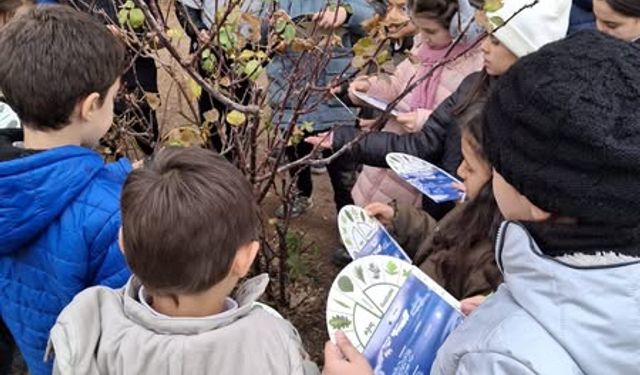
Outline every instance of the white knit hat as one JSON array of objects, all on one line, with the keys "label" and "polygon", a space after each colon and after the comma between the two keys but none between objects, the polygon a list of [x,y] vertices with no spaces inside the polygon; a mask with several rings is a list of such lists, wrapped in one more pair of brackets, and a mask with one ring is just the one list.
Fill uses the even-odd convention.
[{"label": "white knit hat", "polygon": [[[567,34],[569,23],[569,19],[572,2],[571,0],[536,0],[515,0],[503,0],[503,7],[494,12],[487,12],[488,19],[497,27],[494,20],[498,17],[507,23],[498,30],[494,32],[494,36],[507,48],[519,58],[536,51],[547,44],[564,38]],[[523,10],[509,20],[516,12],[528,5],[532,6]]]}]

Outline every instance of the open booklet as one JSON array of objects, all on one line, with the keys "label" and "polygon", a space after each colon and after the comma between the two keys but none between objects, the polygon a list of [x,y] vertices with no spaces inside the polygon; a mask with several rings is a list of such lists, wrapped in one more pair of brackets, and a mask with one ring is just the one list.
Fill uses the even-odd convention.
[{"label": "open booklet", "polygon": [[419,269],[400,259],[381,255],[374,255],[357,259],[342,270],[335,279],[329,293],[326,318],[329,334],[332,340],[337,329],[343,331],[357,349],[364,354],[374,370],[375,374],[413,375],[429,373],[437,352],[447,337],[463,320],[459,302]]},{"label": "open booklet", "polygon": [[452,201],[459,201],[464,199],[465,193],[453,186],[454,183],[461,184],[459,180],[454,177],[440,168],[419,158],[409,155],[401,153],[390,153],[386,155],[386,161],[390,168],[404,180],[413,186],[432,200],[437,203]]},{"label": "open booklet", "polygon": [[[353,94],[358,98],[372,107],[378,109],[382,111],[386,111],[387,107],[388,107],[389,103],[381,99],[373,97],[363,92],[359,91],[354,91]],[[396,108],[388,112],[393,116],[397,116],[403,112]]]},{"label": "open booklet", "polygon": [[338,226],[342,241],[350,256],[355,259],[371,255],[387,255],[411,262],[410,258],[397,243],[381,224],[374,218],[368,216],[362,208],[353,205],[349,205],[342,208],[338,215]]}]

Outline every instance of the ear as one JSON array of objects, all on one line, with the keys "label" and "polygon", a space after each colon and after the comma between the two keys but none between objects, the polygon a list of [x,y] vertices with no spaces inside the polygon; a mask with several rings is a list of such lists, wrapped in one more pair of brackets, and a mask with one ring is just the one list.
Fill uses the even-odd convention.
[{"label": "ear", "polygon": [[125,251],[124,241],[123,228],[121,227],[119,228],[118,237],[118,242],[120,249],[124,255]]},{"label": "ear", "polygon": [[549,220],[551,218],[552,214],[543,210],[535,205],[530,203],[530,205],[529,209],[532,220],[533,221],[537,222],[541,222]]},{"label": "ear", "polygon": [[93,92],[83,99],[81,101],[78,106],[79,106],[79,113],[80,119],[86,121],[90,120],[94,112],[100,108],[100,96],[97,92]]},{"label": "ear", "polygon": [[249,243],[240,247],[236,253],[231,269],[231,274],[239,278],[241,278],[247,275],[257,255],[260,245],[258,241],[253,241]]}]

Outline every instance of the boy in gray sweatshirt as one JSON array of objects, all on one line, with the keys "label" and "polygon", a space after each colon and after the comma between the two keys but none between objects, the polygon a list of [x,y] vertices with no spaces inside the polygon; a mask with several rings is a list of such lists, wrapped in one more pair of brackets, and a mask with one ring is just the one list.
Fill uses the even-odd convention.
[{"label": "boy in gray sweatshirt", "polygon": [[55,351],[54,373],[103,374],[274,374],[318,374],[317,366],[309,361],[294,327],[289,322],[255,304],[269,283],[268,275],[260,275],[246,281],[233,292],[240,280],[247,275],[259,249],[257,208],[250,185],[237,169],[214,152],[197,148],[170,148],[160,151],[148,165],[131,173],[123,188],[121,205],[122,221],[120,240],[127,262],[134,274],[124,288],[118,290],[102,287],[88,289],[78,295],[60,315],[51,333],[49,348]]}]

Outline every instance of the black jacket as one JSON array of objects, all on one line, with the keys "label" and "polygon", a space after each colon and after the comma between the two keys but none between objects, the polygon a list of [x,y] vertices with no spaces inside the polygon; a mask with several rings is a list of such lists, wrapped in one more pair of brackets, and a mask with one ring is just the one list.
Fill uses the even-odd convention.
[{"label": "black jacket", "polygon": [[[384,157],[391,152],[399,152],[409,154],[428,161],[455,175],[458,167],[462,159],[460,141],[461,135],[457,120],[452,111],[465,100],[467,93],[471,91],[476,84],[478,79],[483,75],[479,72],[468,75],[461,83],[457,90],[436,108],[420,131],[401,135],[389,132],[372,132],[357,143],[353,145],[349,153],[356,162],[378,167],[389,168]],[[352,127],[343,126],[334,128],[332,148],[337,151],[358,135],[359,130]]]}]

